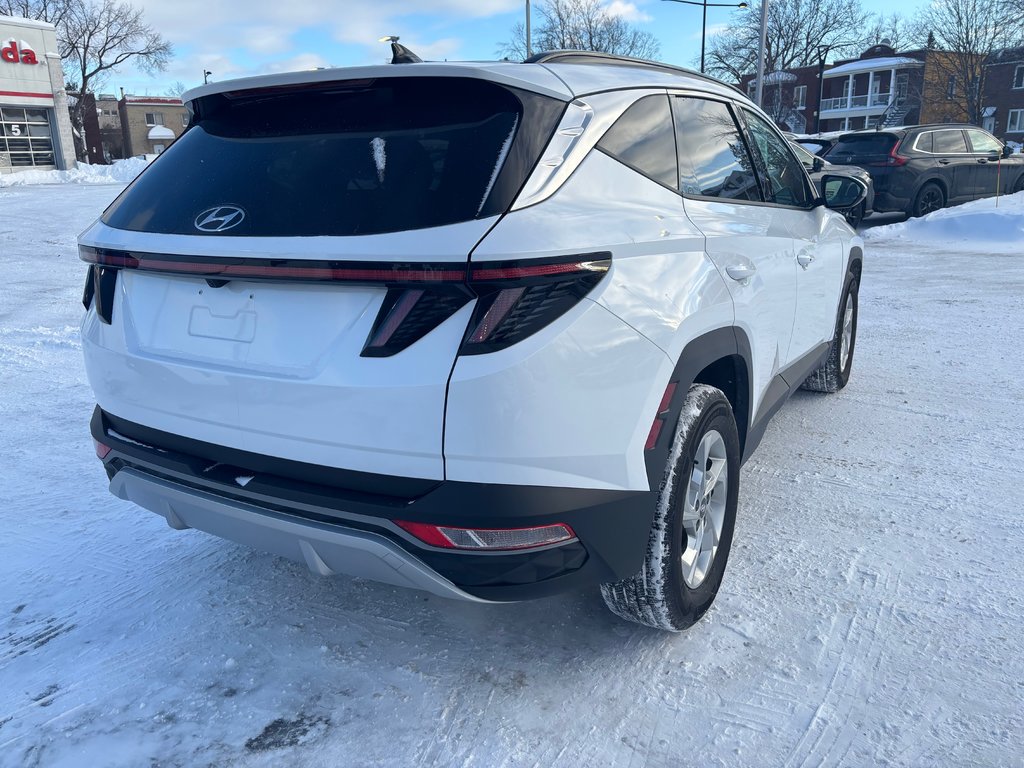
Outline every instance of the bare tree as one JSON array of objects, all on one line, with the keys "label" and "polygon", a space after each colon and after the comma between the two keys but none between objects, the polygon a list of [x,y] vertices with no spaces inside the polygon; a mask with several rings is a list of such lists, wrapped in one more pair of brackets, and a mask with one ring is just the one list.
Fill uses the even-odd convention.
[{"label": "bare tree", "polygon": [[984,65],[986,58],[1002,48],[1018,44],[1024,36],[1024,17],[1020,12],[1020,0],[936,0],[922,9],[914,20],[915,35],[923,45],[925,39],[932,43],[928,47],[938,49],[929,58],[928,66],[933,71],[927,75],[942,84],[946,103],[959,109],[970,123],[981,125],[986,71]]},{"label": "bare tree", "polygon": [[898,51],[907,45],[913,36],[909,21],[898,13],[893,13],[889,15],[879,14],[873,17],[863,38],[864,48],[882,43],[886,41],[889,46]]},{"label": "bare tree", "polygon": [[[768,7],[767,45],[765,51],[765,69],[767,73],[819,63],[820,50],[846,56],[862,49],[869,18],[861,7],[860,0],[772,0]],[[724,33],[712,36],[708,44],[707,71],[724,79],[738,82],[741,76],[756,70],[760,33],[761,1],[755,0],[748,7],[734,12],[732,23]]]},{"label": "bare tree", "polygon": [[[173,53],[172,45],[143,20],[143,10],[134,8],[130,3],[117,0],[0,0],[0,13],[23,16],[53,23],[57,29],[58,46],[67,82],[76,84],[82,93],[93,92],[102,85],[114,70],[128,61],[146,71],[163,71]],[[82,131],[82,99],[75,99],[71,106],[72,121]]]},{"label": "bare tree", "polygon": [[169,88],[169,94],[176,96],[180,98],[185,91],[188,90],[188,86],[180,80],[173,82]]},{"label": "bare tree", "polygon": [[[544,0],[539,6],[539,24],[535,23],[532,35],[532,50],[537,51],[560,49],[594,51],[654,60],[660,53],[660,46],[653,34],[638,29],[620,16],[613,14],[598,0]],[[511,59],[523,59],[528,54],[524,26],[520,22],[512,28],[512,39],[500,46],[499,54]]]}]

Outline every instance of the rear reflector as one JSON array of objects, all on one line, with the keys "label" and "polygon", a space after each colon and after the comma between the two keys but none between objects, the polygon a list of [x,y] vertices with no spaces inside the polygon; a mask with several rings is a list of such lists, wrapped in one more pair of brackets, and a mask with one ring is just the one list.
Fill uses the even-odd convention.
[{"label": "rear reflector", "polygon": [[97,457],[102,460],[111,452],[112,448],[94,439],[93,438],[95,452]]},{"label": "rear reflector", "polygon": [[461,528],[395,520],[397,525],[428,545],[448,549],[473,550],[515,550],[545,546],[575,539],[575,534],[569,526],[564,524],[557,524],[526,528],[500,529],[477,529]]},{"label": "rear reflector", "polygon": [[675,392],[677,384],[672,381],[666,388],[659,406],[645,445],[645,450],[652,450],[656,445],[666,418],[668,416],[671,402]]}]

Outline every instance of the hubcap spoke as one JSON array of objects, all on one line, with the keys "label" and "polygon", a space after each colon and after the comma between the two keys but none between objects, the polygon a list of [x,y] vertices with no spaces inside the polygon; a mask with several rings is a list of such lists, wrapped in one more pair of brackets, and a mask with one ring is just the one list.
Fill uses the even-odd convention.
[{"label": "hubcap spoke", "polygon": [[715,430],[710,430],[702,438],[695,451],[693,467],[686,489],[686,498],[683,505],[682,516],[684,538],[681,559],[682,575],[687,586],[693,590],[701,585],[712,568],[721,536],[728,491],[728,461],[723,437]]},{"label": "hubcap spoke", "polygon": [[840,353],[841,367],[845,369],[849,356],[853,333],[853,305],[848,296],[846,309],[844,315]]}]

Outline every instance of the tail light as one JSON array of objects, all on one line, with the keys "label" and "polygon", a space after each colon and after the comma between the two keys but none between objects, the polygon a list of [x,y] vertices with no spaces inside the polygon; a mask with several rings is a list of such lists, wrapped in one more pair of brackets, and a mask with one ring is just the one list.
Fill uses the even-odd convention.
[{"label": "tail light", "polygon": [[901,143],[897,141],[893,146],[885,160],[868,163],[867,165],[876,167],[895,166],[904,166],[910,158],[897,154],[897,150]]},{"label": "tail light", "polygon": [[525,338],[557,319],[587,295],[608,271],[612,260],[609,252],[578,254],[554,258],[473,264],[395,263],[281,259],[206,257],[145,253],[79,246],[80,258],[92,265],[93,289],[85,291],[84,303],[95,300],[102,319],[109,324],[117,272],[124,269],[201,277],[219,284],[231,279],[344,283],[385,285],[388,289],[361,354],[367,357],[389,357],[412,345],[474,299],[478,300],[460,349],[460,355],[477,354],[501,350]]},{"label": "tail light", "polygon": [[367,343],[362,352],[362,356],[390,356],[404,349],[434,328],[475,297],[477,301],[459,352],[463,355],[481,354],[501,350],[526,338],[557,319],[588,294],[607,273],[611,262],[611,253],[601,252],[553,259],[491,263],[484,265],[469,265],[464,282],[398,287],[390,289],[379,311]]},{"label": "tail light", "polygon": [[95,454],[101,460],[105,459],[112,449],[111,447],[98,441],[98,440],[93,439]]},{"label": "tail light", "polygon": [[502,529],[464,528],[394,520],[397,525],[424,543],[438,548],[465,550],[516,550],[540,547],[566,542],[576,538],[575,534],[569,526],[561,523],[534,527]]}]

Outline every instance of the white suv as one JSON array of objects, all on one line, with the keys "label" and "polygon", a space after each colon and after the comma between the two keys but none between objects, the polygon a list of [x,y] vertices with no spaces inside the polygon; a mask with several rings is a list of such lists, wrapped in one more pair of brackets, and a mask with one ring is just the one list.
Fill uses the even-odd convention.
[{"label": "white suv", "polygon": [[825,178],[827,202],[817,198],[804,169],[774,125],[742,94],[716,81],[678,68],[593,54],[555,52],[521,63],[410,63],[276,75],[207,85],[189,93],[190,127],[80,236],[80,257],[90,264],[82,335],[88,375],[98,402],[91,429],[115,494],[162,515],[174,529],[192,527],[304,562],[318,574],[345,573],[473,601],[514,601],[599,583],[610,609],[626,618],[669,630],[685,629],[709,609],[721,582],[733,534],[740,469],[763,435],[768,419],[797,387],[835,392],[848,381],[853,353],[863,245],[838,211],[861,204],[864,186],[846,177]]}]

